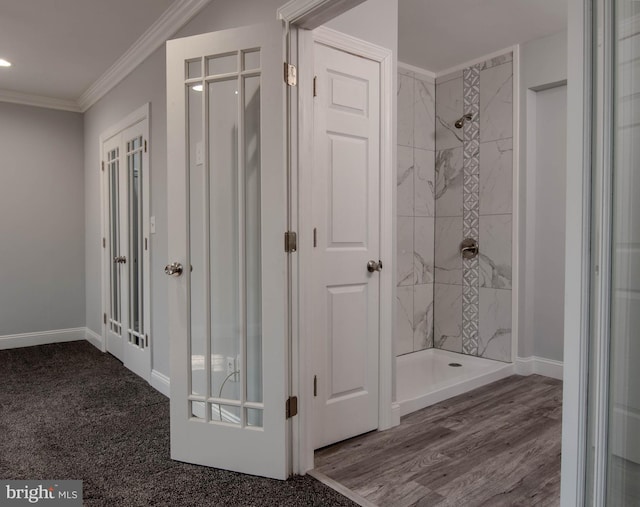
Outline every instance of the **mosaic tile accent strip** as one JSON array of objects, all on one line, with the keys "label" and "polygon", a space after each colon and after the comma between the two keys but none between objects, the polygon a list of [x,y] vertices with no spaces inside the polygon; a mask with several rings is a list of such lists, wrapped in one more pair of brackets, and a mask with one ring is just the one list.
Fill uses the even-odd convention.
[{"label": "mosaic tile accent strip", "polygon": [[473,211],[477,211],[479,206],[479,193],[465,193],[463,199],[463,210],[471,212]]},{"label": "mosaic tile accent strip", "polygon": [[[463,69],[463,84],[464,114],[471,114],[472,118],[465,123],[463,130],[463,237],[479,240],[479,216],[480,212],[479,193],[479,148],[480,128],[479,115],[480,93],[480,72],[484,64],[479,64]],[[479,262],[476,258],[463,261],[462,340],[462,352],[471,355],[478,355],[479,316]]]},{"label": "mosaic tile accent strip", "polygon": [[479,217],[478,213],[477,209],[463,211],[464,215],[463,220],[463,234],[464,238],[472,238],[478,241],[479,233]]}]

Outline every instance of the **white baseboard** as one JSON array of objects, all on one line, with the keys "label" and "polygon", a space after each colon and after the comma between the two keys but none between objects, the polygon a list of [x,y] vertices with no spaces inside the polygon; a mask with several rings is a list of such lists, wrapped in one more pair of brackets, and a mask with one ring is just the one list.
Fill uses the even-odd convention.
[{"label": "white baseboard", "polygon": [[48,344],[85,340],[85,327],[77,328],[28,333],[0,336],[0,350],[34,346]]},{"label": "white baseboard", "polygon": [[518,357],[517,356],[515,364],[515,374],[519,375],[528,376],[534,374],[533,367],[534,359],[532,355],[531,357],[524,358]]},{"label": "white baseboard", "polygon": [[150,385],[164,395],[169,398],[170,396],[170,380],[167,376],[160,372],[156,370],[152,370],[151,375]]},{"label": "white baseboard", "polygon": [[391,415],[391,427],[394,427],[400,425],[401,419],[401,410],[400,403],[398,402],[393,402],[392,404]]},{"label": "white baseboard", "polygon": [[537,374],[561,380],[563,379],[563,362],[534,356],[523,358],[518,357],[516,360],[515,369],[515,374],[529,376],[527,375]]},{"label": "white baseboard", "polygon": [[101,351],[104,351],[103,346],[104,346],[102,336],[96,333],[87,327],[85,330],[85,339]]}]

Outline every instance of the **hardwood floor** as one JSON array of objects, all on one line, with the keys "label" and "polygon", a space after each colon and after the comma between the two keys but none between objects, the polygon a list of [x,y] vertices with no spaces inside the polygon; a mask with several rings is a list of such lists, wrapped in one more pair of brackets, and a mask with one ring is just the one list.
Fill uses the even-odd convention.
[{"label": "hardwood floor", "polygon": [[557,506],[560,499],[560,481],[562,382],[533,374],[527,377],[513,376],[403,417],[400,426],[384,432],[373,432],[317,451],[315,455],[316,470],[343,485],[375,505],[399,507],[410,506],[466,507],[485,506]]}]

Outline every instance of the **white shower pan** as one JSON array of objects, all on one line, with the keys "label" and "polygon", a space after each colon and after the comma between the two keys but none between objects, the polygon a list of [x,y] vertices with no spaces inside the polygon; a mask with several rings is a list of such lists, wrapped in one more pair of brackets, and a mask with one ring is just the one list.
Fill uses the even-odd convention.
[{"label": "white shower pan", "polygon": [[[514,374],[514,367],[512,363],[506,363],[432,348],[396,357],[396,398],[400,406],[400,415],[403,416],[413,412]],[[461,365],[457,367],[450,366],[451,362]]]}]

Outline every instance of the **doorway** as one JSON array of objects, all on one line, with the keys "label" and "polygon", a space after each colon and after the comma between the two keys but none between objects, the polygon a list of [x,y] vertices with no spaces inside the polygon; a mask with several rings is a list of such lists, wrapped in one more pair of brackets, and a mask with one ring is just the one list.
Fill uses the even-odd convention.
[{"label": "doorway", "polygon": [[313,386],[313,446],[319,448],[378,428],[378,400],[380,273],[383,268],[380,249],[380,63],[314,41],[313,47],[314,67],[314,129],[312,183],[313,190],[312,199],[313,243],[311,260],[314,270],[311,304],[314,308],[312,341],[314,349]]},{"label": "doorway", "polygon": [[562,365],[563,356],[565,273],[565,249],[566,163],[567,91],[566,83],[561,82],[527,90],[527,167],[532,169],[526,172],[526,243],[531,246],[524,251],[526,275],[524,302],[529,311],[524,312],[524,331],[533,343],[533,355],[537,358],[546,358],[546,369],[538,367],[536,372],[557,378],[562,378],[562,370],[554,374],[552,366]]},{"label": "doorway", "polygon": [[137,375],[149,381],[151,373],[150,310],[149,192],[148,119],[149,106],[145,105],[101,136],[103,207],[103,311],[103,341],[106,351],[112,354]]},{"label": "doorway", "polygon": [[[392,343],[392,275],[393,271],[392,224],[393,175],[392,166],[392,56],[391,51],[324,27],[311,30],[298,30],[299,85],[296,92],[299,108],[296,114],[300,122],[299,154],[292,174],[291,187],[297,196],[292,205],[292,219],[300,238],[297,255],[292,261],[293,343],[297,354],[293,356],[294,391],[300,398],[298,422],[294,425],[294,438],[299,442],[294,458],[300,474],[314,468],[314,449],[370,430],[390,428],[399,421],[399,412],[392,402],[393,366]],[[331,149],[339,143],[344,143],[336,157]]]}]

